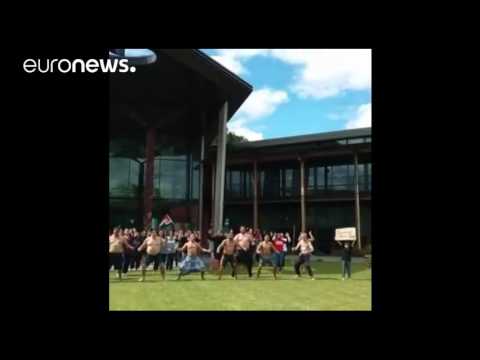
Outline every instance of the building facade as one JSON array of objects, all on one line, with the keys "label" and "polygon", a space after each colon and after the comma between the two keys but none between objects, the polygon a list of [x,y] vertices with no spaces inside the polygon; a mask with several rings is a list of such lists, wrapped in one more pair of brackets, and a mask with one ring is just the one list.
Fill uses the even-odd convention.
[{"label": "building facade", "polygon": [[290,233],[296,238],[300,231],[312,230],[317,238],[317,245],[322,252],[329,253],[334,240],[335,229],[343,227],[359,227],[361,234],[361,245],[364,246],[371,242],[371,176],[372,172],[371,149],[371,128],[367,128],[260,141],[233,145],[228,148],[225,190],[225,217],[230,225],[235,228],[241,224],[246,224],[262,229]]},{"label": "building facade", "polygon": [[[110,75],[110,96],[109,193],[110,227],[121,225],[142,228],[149,228],[156,225],[165,214],[169,214],[177,222],[206,232],[209,224],[213,222],[220,229],[223,217],[223,206],[213,207],[203,199],[208,199],[212,190],[223,204],[223,188],[225,169],[226,136],[226,124],[253,90],[250,85],[198,50],[192,49],[154,49],[155,62],[136,66],[136,73],[114,73]],[[212,189],[204,179],[209,156],[207,149],[214,140],[218,144],[215,156],[216,180],[217,187]],[[125,53],[117,50],[117,54]]]},{"label": "building facade", "polygon": [[181,50],[153,49],[157,58],[155,63],[137,67],[135,74],[112,74],[110,80],[109,204],[110,212],[110,227],[121,225],[145,228],[156,226],[165,214],[169,214],[177,224],[189,228],[200,229],[204,235],[209,228],[220,231],[226,222],[233,228],[244,225],[265,230],[289,232],[296,237],[301,230],[314,230],[320,250],[328,253],[336,227],[357,227],[362,245],[371,242],[371,129],[360,129],[226,145],[226,124],[253,90],[251,86],[198,50],[192,49]]}]

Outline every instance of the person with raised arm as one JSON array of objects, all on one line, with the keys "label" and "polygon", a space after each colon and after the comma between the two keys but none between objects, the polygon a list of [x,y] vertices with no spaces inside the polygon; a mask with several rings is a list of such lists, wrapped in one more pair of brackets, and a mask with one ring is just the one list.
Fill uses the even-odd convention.
[{"label": "person with raised arm", "polygon": [[294,264],[294,268],[297,278],[301,277],[300,268],[303,264],[305,266],[312,280],[315,280],[310,264],[311,253],[312,254],[314,250],[312,243],[314,238],[311,232],[309,233],[310,239],[305,232],[302,232],[299,237],[299,241],[297,245],[293,250],[294,251],[301,250],[298,257]]},{"label": "person with raised arm", "polygon": [[228,262],[232,269],[232,277],[237,278],[236,273],[236,269],[235,252],[237,249],[237,244],[233,238],[233,234],[228,232],[227,236],[216,249],[216,254],[220,254],[223,249],[223,253],[220,260],[219,277],[218,279],[221,280],[223,274],[223,270]]},{"label": "person with raised arm", "polygon": [[264,239],[257,247],[256,251],[260,256],[259,266],[257,270],[256,278],[258,279],[261,273],[262,267],[268,265],[273,267],[273,275],[275,280],[278,278],[276,277],[278,264],[274,256],[279,252],[271,240],[270,235],[265,235]]},{"label": "person with raised arm", "polygon": [[162,237],[160,237],[156,231],[152,231],[151,235],[145,239],[143,243],[137,250],[141,251],[146,248],[146,254],[143,261],[141,269],[142,273],[141,278],[138,280],[142,282],[145,281],[146,275],[146,268],[152,263],[158,262],[163,264],[160,267],[162,280],[165,280],[165,269],[164,264],[165,258],[162,256],[161,251],[165,245],[166,240]]},{"label": "person with raised arm", "polygon": [[117,273],[117,278],[121,280],[122,278],[122,270],[124,258],[124,253],[126,249],[134,249],[128,243],[125,236],[120,228],[115,228],[111,236],[109,236],[109,271],[113,266]]},{"label": "person with raised arm", "polygon": [[201,272],[201,279],[204,280],[204,275],[206,267],[199,255],[203,252],[211,253],[209,249],[205,249],[200,246],[199,242],[196,241],[196,237],[194,233],[189,233],[188,240],[183,247],[178,249],[180,252],[187,251],[187,255],[184,259],[179,266],[179,272],[177,280],[180,280],[182,276],[194,272]]},{"label": "person with raised arm", "polygon": [[242,264],[246,266],[248,274],[251,279],[252,275],[253,259],[253,254],[251,253],[252,241],[251,237],[246,231],[245,226],[240,226],[240,232],[233,238],[238,245],[238,251],[236,260],[237,264]]}]

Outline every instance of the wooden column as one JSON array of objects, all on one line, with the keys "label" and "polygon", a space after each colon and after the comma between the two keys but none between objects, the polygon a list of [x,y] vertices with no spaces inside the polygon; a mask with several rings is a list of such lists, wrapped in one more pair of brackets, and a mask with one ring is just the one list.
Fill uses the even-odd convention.
[{"label": "wooden column", "polygon": [[305,192],[305,167],[304,160],[300,158],[300,176],[301,208],[301,230],[302,232],[306,232],[306,213]]},{"label": "wooden column", "polygon": [[144,228],[149,229],[152,225],[153,210],[154,188],[154,163],[155,153],[156,131],[155,127],[148,127],[146,133],[146,149],[145,172],[144,201],[143,203],[144,209]]},{"label": "wooden column", "polygon": [[202,133],[200,148],[200,153],[199,176],[199,200],[198,225],[202,240],[206,238],[206,230],[203,223],[204,221],[204,173],[205,151],[205,137]]},{"label": "wooden column", "polygon": [[215,173],[216,173],[215,168],[215,162],[212,161],[211,164],[211,208],[210,221],[210,225],[213,230],[214,226],[215,206],[215,178],[216,180]]},{"label": "wooden column", "polygon": [[360,249],[362,248],[361,239],[361,228],[360,205],[359,188],[358,161],[358,155],[355,151],[354,155],[355,181],[355,214],[356,226],[357,238],[358,248]]},{"label": "wooden column", "polygon": [[226,157],[226,144],[227,126],[226,126],[228,115],[228,102],[225,102],[219,111],[217,145],[217,151],[215,185],[215,197],[214,220],[214,233],[221,232],[223,228],[224,202],[225,173]]},{"label": "wooden column", "polygon": [[253,227],[254,229],[258,229],[259,225],[258,218],[258,177],[257,162],[255,159],[253,162],[253,177],[252,181],[253,189]]}]

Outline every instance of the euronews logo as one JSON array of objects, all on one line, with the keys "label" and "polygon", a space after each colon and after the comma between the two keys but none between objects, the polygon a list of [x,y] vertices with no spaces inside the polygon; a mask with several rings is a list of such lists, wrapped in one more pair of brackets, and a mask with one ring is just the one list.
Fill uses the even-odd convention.
[{"label": "euronews logo", "polygon": [[148,49],[114,49],[109,51],[109,59],[76,59],[72,60],[68,59],[26,59],[23,63],[23,68],[26,73],[52,73],[56,72],[65,73],[95,73],[99,72],[106,73],[133,73],[137,71],[135,65],[145,65],[153,63],[157,60],[156,54],[152,51]]},{"label": "euronews logo", "polygon": [[37,72],[42,73],[53,73],[57,72],[64,73],[95,73],[99,72],[106,73],[125,73],[130,72],[134,73],[136,70],[136,66],[129,66],[129,59],[112,59],[90,59],[86,60],[80,59],[71,60],[67,59],[48,59],[44,60],[38,59],[26,59],[23,64],[24,71],[28,73],[33,73]]}]

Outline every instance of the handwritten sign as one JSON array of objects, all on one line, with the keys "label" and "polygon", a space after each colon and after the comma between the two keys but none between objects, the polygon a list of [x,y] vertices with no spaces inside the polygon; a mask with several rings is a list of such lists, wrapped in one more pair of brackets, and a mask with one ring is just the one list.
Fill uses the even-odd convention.
[{"label": "handwritten sign", "polygon": [[351,227],[347,228],[340,228],[336,229],[335,236],[335,240],[338,241],[355,241],[356,239],[356,228],[354,227]]}]

